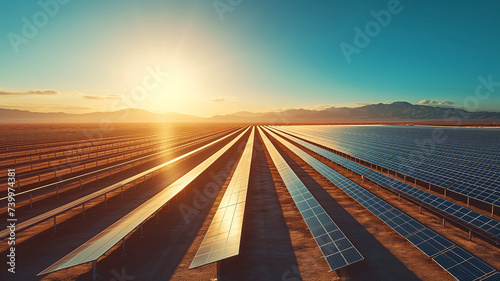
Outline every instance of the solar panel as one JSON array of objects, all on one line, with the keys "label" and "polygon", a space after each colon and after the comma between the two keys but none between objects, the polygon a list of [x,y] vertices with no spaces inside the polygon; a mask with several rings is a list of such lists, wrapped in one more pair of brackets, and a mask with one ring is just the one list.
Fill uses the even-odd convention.
[{"label": "solar panel", "polygon": [[259,127],[259,132],[269,153],[293,200],[312,234],[328,264],[332,270],[336,270],[359,261],[363,260],[363,257],[350,241],[328,215],[306,187],[289,166]]},{"label": "solar panel", "polygon": [[360,175],[365,175],[370,172],[373,170],[367,167],[356,163],[351,161],[344,161],[343,166]]},{"label": "solar panel", "polygon": [[181,191],[217,160],[223,154],[237,142],[248,130],[247,129],[232,140],[222,148],[177,180],[165,188],[153,197],[126,215],[70,253],[37,275],[41,275],[97,260],[101,256],[124,238],[128,234],[140,225],[160,208]]},{"label": "solar panel", "polygon": [[495,269],[481,260],[474,256],[469,253],[460,247],[457,246],[443,253],[432,258],[437,263],[447,271],[458,280],[463,281],[471,281],[476,280],[486,275],[496,271]]},{"label": "solar panel", "polygon": [[250,175],[250,171],[254,141],[254,136],[255,128],[253,128],[241,157],[237,165],[232,177],[204,238],[189,268],[191,269],[234,256],[239,254],[240,243],[248,184]]},{"label": "solar panel", "polygon": [[388,211],[393,209],[393,206],[382,200],[374,195],[370,193],[366,196],[358,199],[358,200],[362,205],[376,216],[379,216],[384,213]]},{"label": "solar panel", "polygon": [[[491,273],[495,271],[493,268],[464,250],[458,247],[451,248],[450,241],[438,234],[432,231],[399,210],[386,203],[387,205],[381,204],[377,200],[384,201],[373,194],[369,193],[355,200],[367,209],[379,210],[378,217],[388,225],[416,246],[427,255],[432,255],[435,251],[445,251],[435,256],[433,260],[439,264],[452,275],[459,280],[474,280]],[[347,194],[351,194],[354,189],[353,185],[345,185],[338,179],[343,176],[338,173],[305,152],[271,131],[266,129],[272,136],[288,148],[312,167],[328,179],[333,178],[333,183]],[[373,208],[374,204],[379,204],[384,207],[381,209]],[[463,258],[459,260],[455,257],[458,255]],[[472,276],[478,276],[473,279],[466,279]]]},{"label": "solar panel", "polygon": [[500,273],[496,272],[498,273],[495,273],[492,275],[483,279],[480,280],[483,281],[500,281]]},{"label": "solar panel", "polygon": [[402,236],[406,237],[412,234],[425,228],[424,226],[412,218],[395,208],[393,208],[383,213],[378,216],[382,221],[390,226]]},{"label": "solar panel", "polygon": [[409,241],[423,252],[428,256],[431,257],[450,248],[454,246],[454,243],[439,235],[430,229],[426,228],[405,238]]}]

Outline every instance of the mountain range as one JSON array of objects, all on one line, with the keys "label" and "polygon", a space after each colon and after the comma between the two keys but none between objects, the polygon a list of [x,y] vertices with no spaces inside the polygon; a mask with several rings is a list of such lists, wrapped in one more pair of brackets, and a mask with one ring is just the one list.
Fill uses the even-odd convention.
[{"label": "mountain range", "polygon": [[292,123],[299,123],[378,122],[405,121],[446,121],[463,120],[496,121],[500,120],[500,112],[471,112],[461,109],[423,105],[416,105],[406,102],[394,102],[390,104],[372,104],[354,108],[344,107],[332,107],[320,110],[302,109],[292,109],[276,112],[255,113],[244,111],[226,115],[218,115],[206,118],[176,113],[159,114],[140,109],[127,109],[111,112],[99,112],[80,114],[56,113],[43,113],[12,109],[0,109],[0,123],[98,123],[105,122],[128,123],[159,122],[221,122],[244,123],[269,123],[273,124]]}]

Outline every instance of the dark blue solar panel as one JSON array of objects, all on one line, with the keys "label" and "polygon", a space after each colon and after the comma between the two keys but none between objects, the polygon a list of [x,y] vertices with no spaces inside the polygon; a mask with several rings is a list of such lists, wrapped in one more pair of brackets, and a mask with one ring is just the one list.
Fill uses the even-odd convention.
[{"label": "dark blue solar panel", "polygon": [[455,245],[454,244],[440,235],[431,230],[427,228],[420,231],[405,238],[408,240],[428,256],[431,257]]},{"label": "dark blue solar panel", "polygon": [[500,272],[499,274],[498,272],[486,278],[481,280],[482,281],[500,281]]},{"label": "dark blue solar panel", "polygon": [[461,248],[457,246],[445,252],[434,257],[433,260],[446,270],[458,280],[471,281],[478,279],[497,270],[482,261]]}]

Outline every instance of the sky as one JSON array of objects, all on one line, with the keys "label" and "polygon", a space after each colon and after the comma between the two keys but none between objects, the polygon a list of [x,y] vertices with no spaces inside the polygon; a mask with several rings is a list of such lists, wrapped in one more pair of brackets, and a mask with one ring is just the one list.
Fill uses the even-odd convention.
[{"label": "sky", "polygon": [[279,0],[93,0],[41,0],[37,1],[1,1],[0,9],[0,107],[46,112],[86,113],[96,111],[113,111],[129,107],[144,109],[158,113],[175,112],[205,117],[242,111],[260,112],[296,108],[319,109],[334,106],[359,106],[367,104],[406,101],[416,104],[459,107],[474,111],[500,111],[500,16],[500,1],[376,0],[289,1]]}]

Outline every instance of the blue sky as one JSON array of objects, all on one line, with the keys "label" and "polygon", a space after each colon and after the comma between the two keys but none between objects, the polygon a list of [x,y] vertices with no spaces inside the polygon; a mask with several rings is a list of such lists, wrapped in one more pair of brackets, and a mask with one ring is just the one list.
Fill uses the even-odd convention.
[{"label": "blue sky", "polygon": [[[83,1],[42,0],[38,1],[3,1],[0,6],[0,107],[44,111],[83,112],[116,110],[125,107],[135,107],[157,112],[176,112],[205,116],[246,110],[254,112],[292,108],[320,108],[328,106],[358,106],[363,104],[396,101],[462,107],[472,110],[500,110],[500,72],[500,16],[500,1],[367,1],[280,1],[246,0],[196,1],[192,0],[162,1],[145,0]],[[356,26],[371,40],[366,45],[356,45]],[[373,13],[391,14],[383,26],[374,19]],[[358,51],[346,57],[340,44],[352,46]],[[478,77],[493,81],[493,86],[483,87]],[[480,97],[474,93],[480,87]],[[31,24],[38,30],[29,29]]]}]

